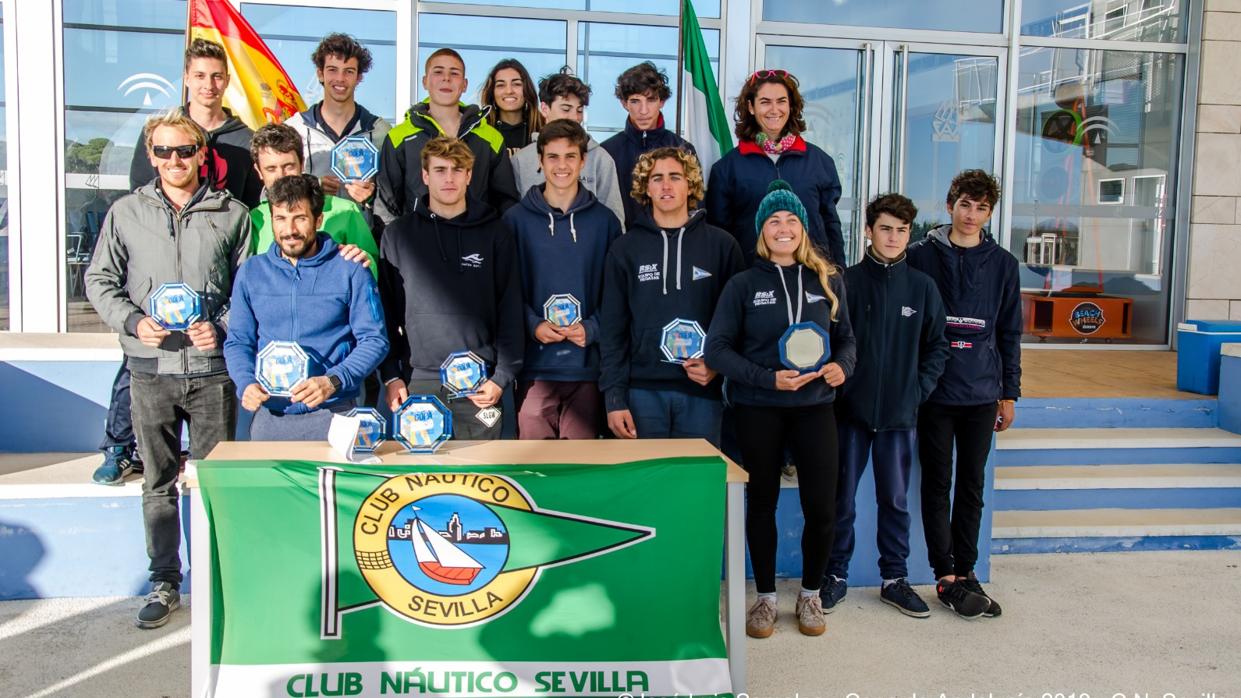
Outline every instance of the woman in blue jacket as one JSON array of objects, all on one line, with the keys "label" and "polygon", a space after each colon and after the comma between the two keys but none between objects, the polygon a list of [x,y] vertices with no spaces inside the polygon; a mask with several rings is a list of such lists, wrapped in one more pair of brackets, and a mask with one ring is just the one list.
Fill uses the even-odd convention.
[{"label": "woman in blue jacket", "polygon": [[784,70],[759,70],[748,78],[737,98],[734,114],[738,144],[711,168],[705,203],[709,222],[730,232],[736,237],[748,262],[754,259],[759,224],[754,224],[759,203],[773,181],[781,179],[791,183],[793,191],[806,207],[805,226],[811,241],[832,264],[844,268],[846,263],[840,219],[836,209],[842,189],[834,160],[817,146],[808,143],[799,135],[807,129],[803,115],[804,103],[795,77]]},{"label": "woman in blue jacket", "polygon": [[[748,475],[746,533],[759,598],[747,615],[747,635],[760,638],[772,635],[776,614],[775,564],[777,540],[775,515],[786,446],[797,465],[800,499],[805,523],[802,536],[803,571],[802,588],[795,607],[800,631],[807,635],[820,635],[826,630],[819,594],[832,545],[838,468],[836,425],[832,407],[836,390],[854,370],[855,344],[848,313],[842,276],[812,245],[806,231],[807,210],[785,182],[777,181],[759,204],[755,226],[760,229],[755,266],[733,277],[724,288],[711,322],[705,349],[707,364],[725,376],[735,411],[736,436]],[[814,323],[829,334],[827,363],[815,371],[784,370],[779,348],[783,334],[796,323]]]}]

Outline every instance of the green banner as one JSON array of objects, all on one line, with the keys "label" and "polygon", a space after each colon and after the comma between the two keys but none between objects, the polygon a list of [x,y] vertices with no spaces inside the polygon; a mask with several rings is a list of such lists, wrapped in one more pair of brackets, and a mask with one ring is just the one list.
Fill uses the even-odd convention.
[{"label": "green banner", "polygon": [[197,470],[205,508],[213,533],[209,696],[617,696],[726,695],[731,691],[719,615],[725,464],[717,457],[654,460],[613,465],[364,466],[294,461],[204,461]]}]

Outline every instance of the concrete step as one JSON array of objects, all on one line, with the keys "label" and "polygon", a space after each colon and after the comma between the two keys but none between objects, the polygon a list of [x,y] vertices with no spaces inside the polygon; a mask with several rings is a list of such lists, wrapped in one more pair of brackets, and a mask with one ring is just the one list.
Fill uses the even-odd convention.
[{"label": "concrete step", "polygon": [[1015,428],[997,435],[995,462],[997,466],[1093,465],[1118,465],[1180,463],[1241,463],[1241,436],[1216,428],[1062,428],[1028,429]]},{"label": "concrete step", "polygon": [[1204,509],[1159,509],[1137,510],[1104,508],[1069,511],[996,511],[993,518],[993,539],[1181,536],[1241,536],[1241,507]]},{"label": "concrete step", "polygon": [[996,468],[995,490],[1069,490],[1195,488],[1241,488],[1241,464],[1235,463],[1216,464],[1190,463],[1178,464],[1027,466],[1009,466]]},{"label": "concrete step", "polygon": [[1210,428],[1218,425],[1218,400],[1214,398],[1188,399],[1110,397],[1106,398],[1023,398],[1016,405],[1016,424],[1024,429],[1037,428],[1130,428],[1146,427],[1161,428]]}]

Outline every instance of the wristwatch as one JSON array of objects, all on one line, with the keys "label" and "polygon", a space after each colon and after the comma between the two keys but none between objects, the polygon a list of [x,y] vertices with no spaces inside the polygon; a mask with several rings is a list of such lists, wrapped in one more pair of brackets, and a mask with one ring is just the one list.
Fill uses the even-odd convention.
[{"label": "wristwatch", "polygon": [[342,387],[342,383],[339,377],[335,375],[329,375],[328,378],[334,392],[340,391]]}]

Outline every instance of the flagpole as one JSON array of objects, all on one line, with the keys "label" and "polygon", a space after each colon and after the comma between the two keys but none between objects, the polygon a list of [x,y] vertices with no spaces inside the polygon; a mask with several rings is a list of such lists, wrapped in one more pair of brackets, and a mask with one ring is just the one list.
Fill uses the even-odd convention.
[{"label": "flagpole", "polygon": [[684,78],[684,15],[685,3],[691,0],[679,0],[678,21],[678,43],[676,69],[677,77],[675,122],[675,131],[676,135],[682,135],[682,115],[684,96],[683,88]]}]

